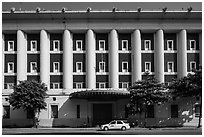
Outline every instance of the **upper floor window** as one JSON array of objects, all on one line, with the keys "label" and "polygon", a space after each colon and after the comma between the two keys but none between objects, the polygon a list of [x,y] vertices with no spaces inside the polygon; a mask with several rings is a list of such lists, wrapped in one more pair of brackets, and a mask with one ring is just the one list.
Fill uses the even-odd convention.
[{"label": "upper floor window", "polygon": [[14,51],[14,41],[8,41],[8,51]]},{"label": "upper floor window", "polygon": [[146,50],[151,50],[151,40],[144,40],[144,43],[145,47],[144,45],[145,49]]},{"label": "upper floor window", "polygon": [[7,83],[7,85],[6,89],[13,89],[14,83]]},{"label": "upper floor window", "polygon": [[30,47],[31,51],[37,51],[37,42],[38,41],[32,40],[30,42]]},{"label": "upper floor window", "polygon": [[31,62],[30,65],[30,72],[32,73],[36,73],[37,71],[37,62]]},{"label": "upper floor window", "polygon": [[168,69],[167,67],[168,72],[174,72],[174,63],[172,62],[168,62],[167,65]]},{"label": "upper floor window", "polygon": [[53,89],[59,89],[61,87],[59,85],[61,84],[58,83],[53,83]]},{"label": "upper floor window", "polygon": [[167,50],[173,50],[173,40],[167,40]]},{"label": "upper floor window", "polygon": [[99,40],[99,49],[100,51],[104,51],[105,49],[105,40]]},{"label": "upper floor window", "polygon": [[127,51],[128,49],[128,40],[122,40],[122,49],[123,51]]},{"label": "upper floor window", "polygon": [[76,62],[76,72],[82,72],[82,62]]},{"label": "upper floor window", "polygon": [[145,72],[151,72],[151,62],[145,62]]},{"label": "upper floor window", "polygon": [[82,51],[82,40],[76,40],[76,51]]},{"label": "upper floor window", "polygon": [[122,84],[122,88],[127,89],[128,87],[128,82],[123,82]]},{"label": "upper floor window", "polygon": [[99,87],[100,89],[104,89],[105,87],[105,83],[99,83]]},{"label": "upper floor window", "polygon": [[190,71],[192,71],[196,69],[196,62],[195,61],[191,61],[190,64]]},{"label": "upper floor window", "polygon": [[194,40],[190,40],[190,50],[196,50],[196,41]]},{"label": "upper floor window", "polygon": [[99,72],[105,72],[105,62],[101,61],[103,62],[99,62]]},{"label": "upper floor window", "polygon": [[8,73],[14,73],[14,63],[12,62],[8,62]]},{"label": "upper floor window", "polygon": [[59,67],[59,62],[53,62],[53,72],[60,72]]},{"label": "upper floor window", "polygon": [[76,89],[82,89],[82,83],[76,83]]},{"label": "upper floor window", "polygon": [[60,49],[60,41],[58,40],[53,40],[53,51],[59,51]]},{"label": "upper floor window", "polygon": [[122,72],[128,72],[128,62],[122,62]]}]

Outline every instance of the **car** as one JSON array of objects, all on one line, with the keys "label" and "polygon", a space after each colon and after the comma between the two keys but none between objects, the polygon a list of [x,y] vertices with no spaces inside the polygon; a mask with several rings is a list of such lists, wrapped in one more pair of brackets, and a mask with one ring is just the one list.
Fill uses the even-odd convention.
[{"label": "car", "polygon": [[130,129],[130,127],[129,123],[126,123],[122,120],[114,120],[112,121],[108,124],[101,125],[100,129],[101,127],[101,130],[105,130],[105,131],[113,129],[119,129],[125,131],[123,130]]}]

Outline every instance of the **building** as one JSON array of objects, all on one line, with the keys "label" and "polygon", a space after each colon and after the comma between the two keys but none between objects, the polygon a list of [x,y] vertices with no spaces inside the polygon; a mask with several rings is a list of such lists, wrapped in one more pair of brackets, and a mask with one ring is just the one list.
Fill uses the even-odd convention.
[{"label": "building", "polygon": [[[29,113],[22,110],[13,110],[9,104],[8,99],[8,95],[13,91],[12,86],[16,84],[18,80],[30,80],[32,79],[44,82],[48,86],[47,110],[43,110],[40,114],[40,126],[64,126],[77,127],[85,125],[94,126],[115,119],[127,119],[126,106],[128,102],[128,92],[126,88],[136,81],[145,79],[145,72],[155,75],[156,79],[166,83],[171,82],[172,78],[181,78],[190,73],[192,69],[197,68],[202,65],[202,12],[189,10],[185,11],[141,11],[141,9],[134,11],[121,11],[113,9],[112,11],[93,11],[89,8],[85,11],[70,11],[63,9],[60,11],[42,11],[37,8],[36,11],[15,11],[15,8],[10,11],[3,11],[2,16],[2,22],[3,78],[2,100],[4,111],[3,126],[28,126],[32,121],[29,117]],[[177,100],[158,106],[151,106],[148,110],[148,120],[147,125],[155,124],[159,126],[172,126],[191,125],[196,123],[200,99],[191,99]],[[138,124],[145,120],[142,116],[138,120]]]}]

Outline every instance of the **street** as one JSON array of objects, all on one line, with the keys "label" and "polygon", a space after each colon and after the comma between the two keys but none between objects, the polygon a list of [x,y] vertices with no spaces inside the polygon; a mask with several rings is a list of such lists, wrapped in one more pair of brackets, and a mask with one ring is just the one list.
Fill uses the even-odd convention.
[{"label": "street", "polygon": [[154,128],[150,130],[151,129],[143,128],[132,128],[129,130],[124,131],[116,130],[102,131],[98,129],[100,128],[36,128],[3,128],[2,130],[2,134],[5,135],[202,135],[202,128],[190,127],[192,128],[186,128],[182,127],[184,128]]}]

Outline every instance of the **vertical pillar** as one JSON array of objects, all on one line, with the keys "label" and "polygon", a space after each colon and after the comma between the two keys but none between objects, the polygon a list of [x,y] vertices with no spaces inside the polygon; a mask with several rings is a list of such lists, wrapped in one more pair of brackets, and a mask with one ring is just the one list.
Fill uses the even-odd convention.
[{"label": "vertical pillar", "polygon": [[66,89],[73,89],[73,73],[72,75],[73,71],[73,42],[72,35],[69,30],[65,30],[63,34],[63,88]]},{"label": "vertical pillar", "polygon": [[131,37],[132,36],[131,40],[132,40],[131,44],[132,42],[132,83],[133,83],[139,80],[142,80],[141,71],[142,73],[141,68],[141,35],[140,30],[136,30],[132,33]]},{"label": "vertical pillar", "polygon": [[154,61],[155,65],[154,63],[155,69],[155,77],[158,81],[159,82],[164,82],[164,38],[163,29],[162,31],[161,29],[157,31],[155,37],[155,48]]},{"label": "vertical pillar", "polygon": [[186,30],[181,30],[178,35],[178,45],[177,60],[178,64],[177,65],[178,79],[183,78],[181,77],[187,76],[187,34]]},{"label": "vertical pillar", "polygon": [[109,35],[109,85],[110,85],[109,87],[111,88],[118,89],[119,76],[118,75],[118,35],[116,30],[111,30],[110,34]]},{"label": "vertical pillar", "polygon": [[3,70],[0,70],[2,73],[2,80],[1,78],[2,82],[1,80],[2,84],[3,82],[2,89],[4,89],[4,84],[5,86],[4,79],[5,66],[5,62],[4,58],[5,60],[4,56],[5,46],[5,40],[3,32],[2,34],[2,50],[0,51],[0,55],[2,55],[1,59],[0,60],[2,62],[2,66],[1,69]]},{"label": "vertical pillar", "polygon": [[49,48],[50,50],[49,45],[49,37],[46,31],[45,30],[41,30],[40,35],[40,78],[42,82],[46,84],[48,89],[49,89],[50,85],[50,79],[49,75],[50,71],[50,59]]},{"label": "vertical pillar", "polygon": [[94,72],[96,72],[95,68],[96,66],[95,49],[96,45],[95,44],[95,35],[93,31],[93,30],[88,29],[90,30],[87,31],[86,38],[86,78],[87,88],[90,89],[95,89],[96,85],[96,73]]},{"label": "vertical pillar", "polygon": [[199,33],[199,64],[202,68],[202,33]]},{"label": "vertical pillar", "polygon": [[22,81],[27,79],[27,52],[26,37],[23,31],[19,30],[17,32],[17,84],[18,82],[18,81]]}]

